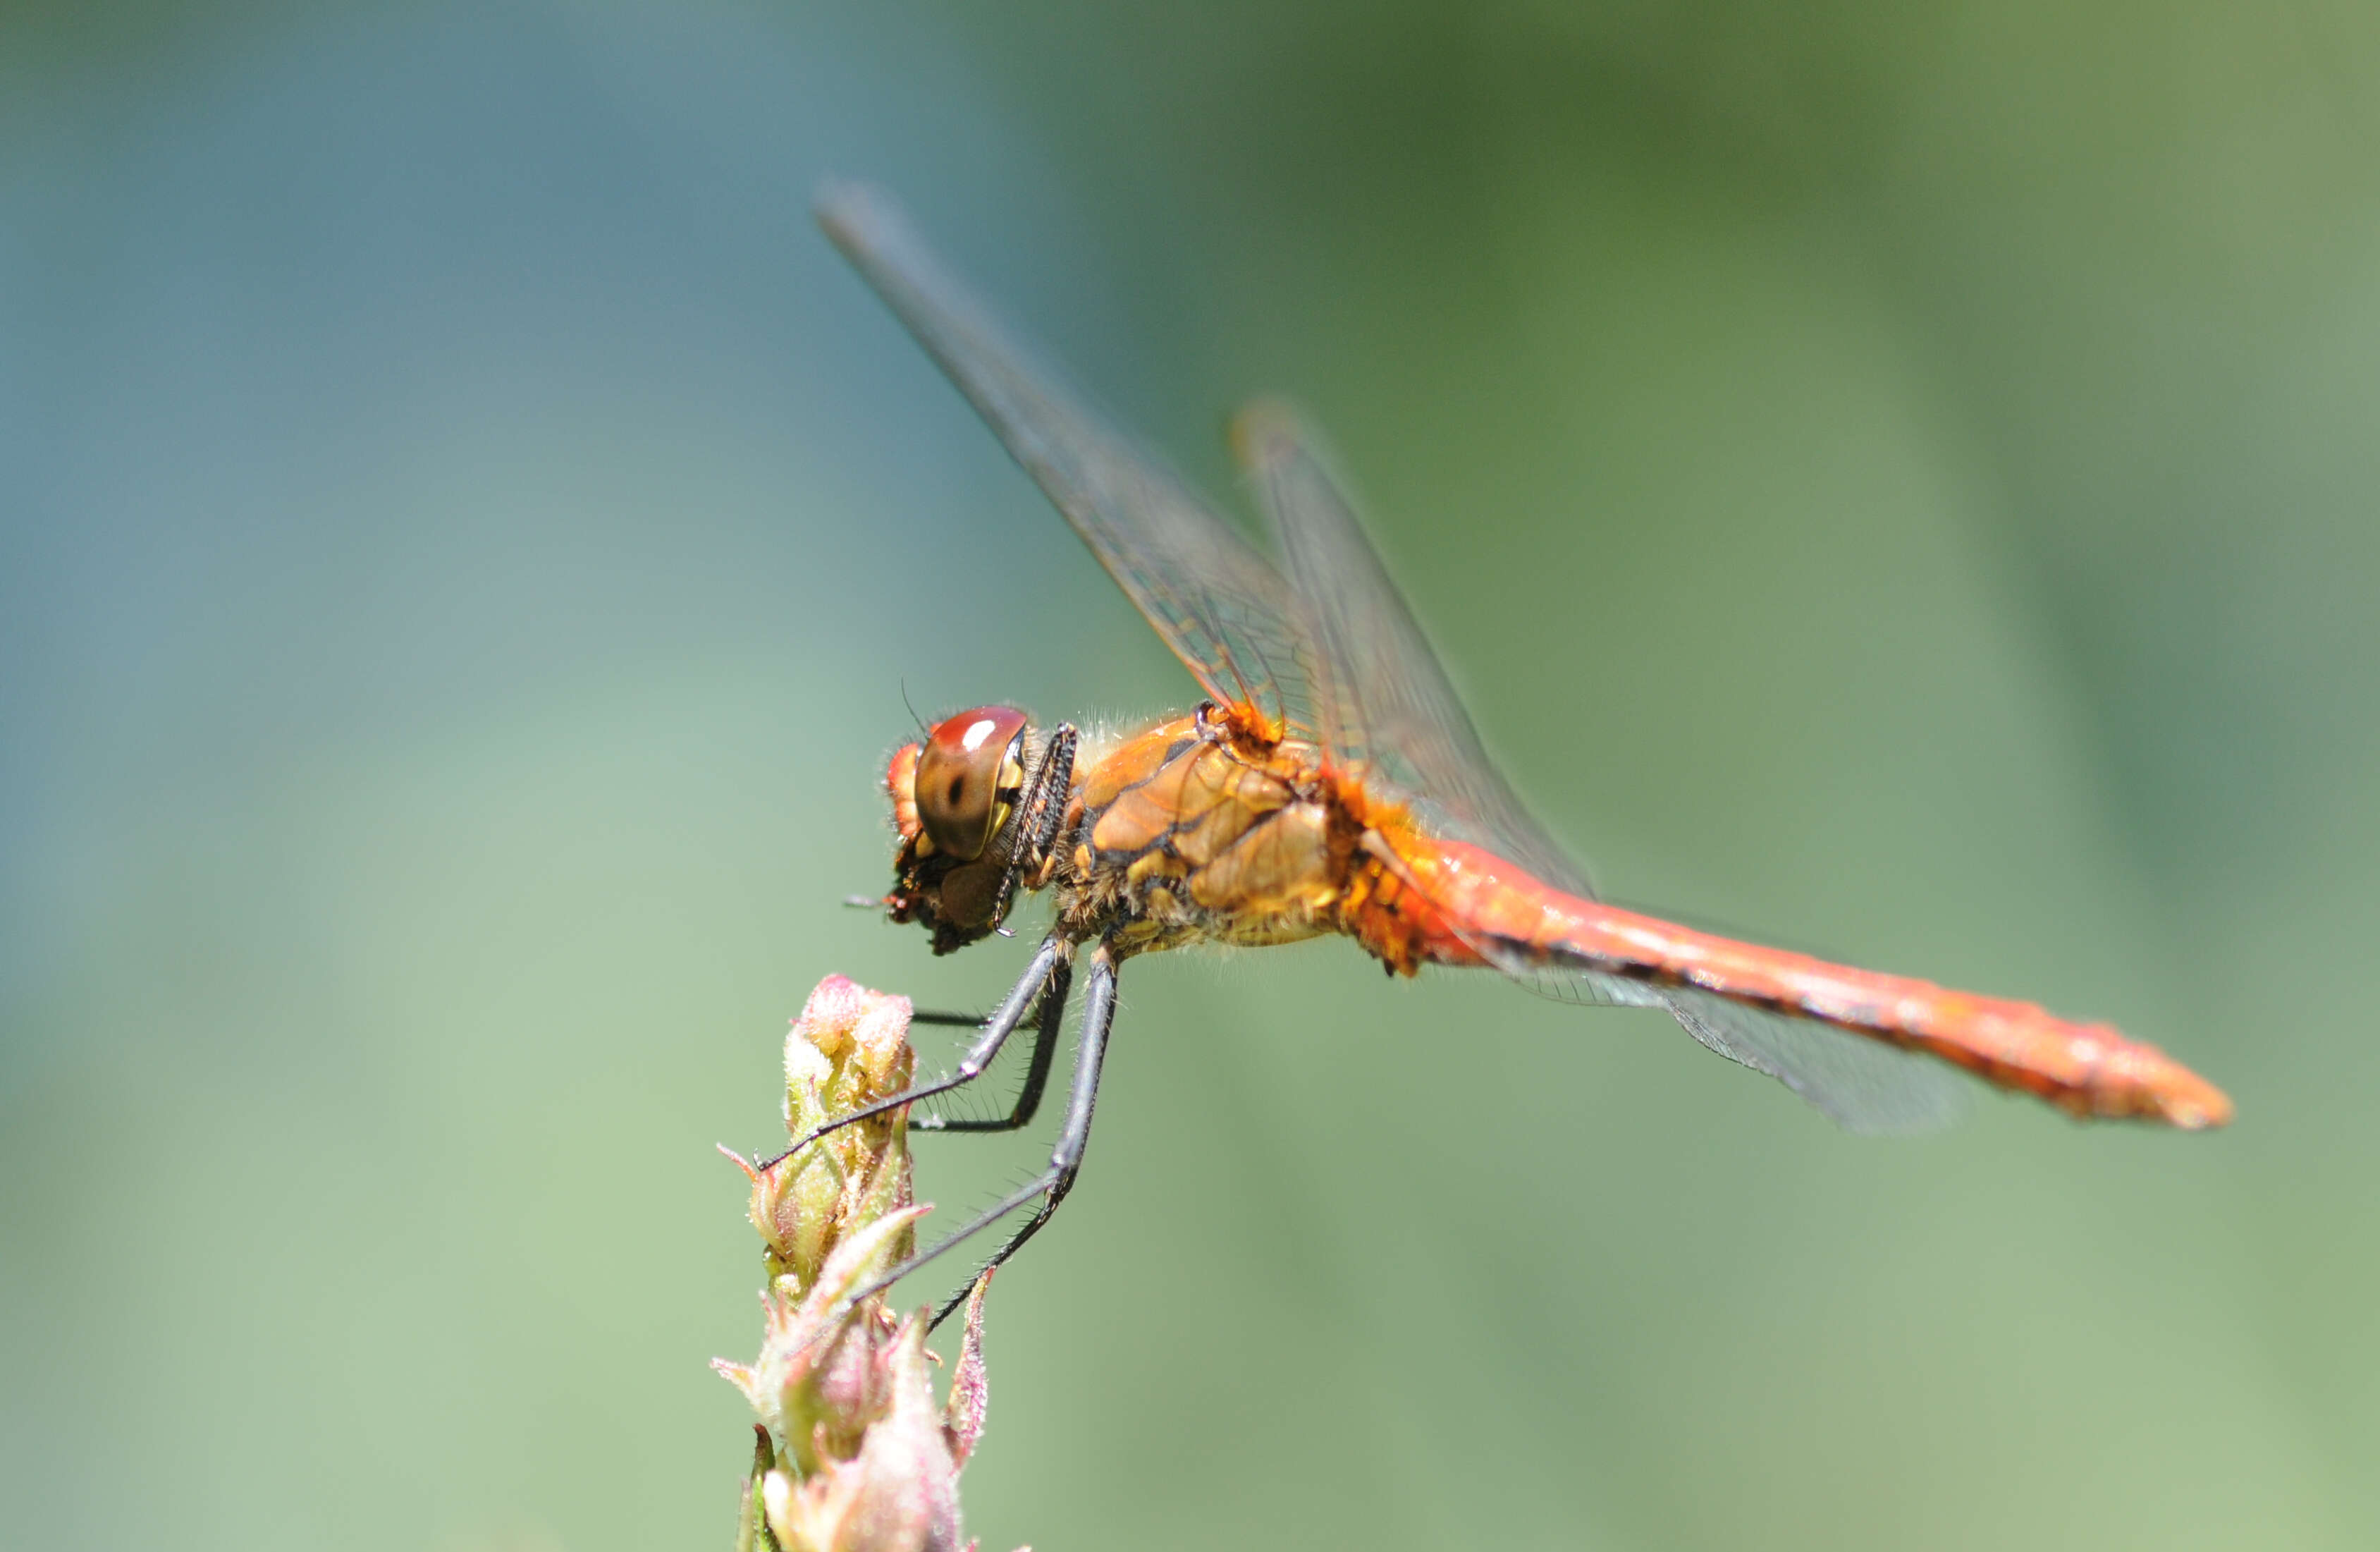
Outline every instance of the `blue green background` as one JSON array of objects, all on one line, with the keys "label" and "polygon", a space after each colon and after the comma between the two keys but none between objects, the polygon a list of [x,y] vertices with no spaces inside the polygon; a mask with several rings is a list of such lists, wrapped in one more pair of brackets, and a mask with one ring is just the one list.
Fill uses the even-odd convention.
[{"label": "blue green background", "polygon": [[[16,5],[0,17],[0,1494],[10,1544],[540,1551],[727,1545],[748,1418],[704,1361],[757,1349],[758,1250],[717,1143],[770,1143],[783,1021],[831,971],[942,1006],[983,1006],[1022,959],[1014,943],[949,959],[839,900],[887,878],[879,763],[921,713],[1003,699],[1079,720],[1178,709],[1191,687],[1030,486],[809,226],[808,193],[830,171],[875,177],[1107,404],[1220,491],[1223,414],[1258,388],[1309,404],[1368,492],[1376,534],[1520,786],[1617,895],[1828,953],[2116,1020],[2225,1082],[2241,1118],[2213,1138],[2086,1128],[2009,1100],[1925,1143],[1857,1141],[1644,1013],[1560,1008],[1478,974],[1390,984],[1346,945],[1134,962],[1085,1183],[990,1301],[990,1428],[965,1489],[988,1547],[2350,1548],[2380,1544],[2380,1050],[2372,1018],[2380,689],[2380,21],[2339,0],[1726,4],[599,5]],[[921,1192],[953,1210],[990,1199],[1043,1144],[922,1143]]]}]

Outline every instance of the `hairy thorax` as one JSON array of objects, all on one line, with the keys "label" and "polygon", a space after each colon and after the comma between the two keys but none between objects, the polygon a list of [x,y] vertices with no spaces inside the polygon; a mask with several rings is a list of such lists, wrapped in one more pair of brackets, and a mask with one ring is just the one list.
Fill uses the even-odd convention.
[{"label": "hairy thorax", "polygon": [[1237,736],[1228,725],[1202,715],[1163,722],[1106,748],[1085,752],[1051,883],[1060,924],[1073,935],[1109,936],[1127,953],[1208,941],[1251,946],[1284,943],[1336,930],[1356,832],[1341,811],[1311,745],[1290,739],[1266,747]]}]

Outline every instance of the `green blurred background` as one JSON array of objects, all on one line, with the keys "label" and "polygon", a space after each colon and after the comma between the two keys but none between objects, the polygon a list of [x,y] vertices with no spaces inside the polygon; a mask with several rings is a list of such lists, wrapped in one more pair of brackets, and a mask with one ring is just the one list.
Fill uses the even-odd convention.
[{"label": "green blurred background", "polygon": [[[770,1144],[783,1023],[826,972],[969,1008],[1006,986],[1020,944],[950,959],[839,900],[888,876],[878,770],[909,716],[1001,698],[1075,718],[1179,708],[1190,685],[935,372],[810,228],[808,192],[830,170],[886,182],[978,282],[1192,474],[1222,487],[1221,416],[1259,387],[1303,397],[1369,490],[1377,534],[1521,786],[1621,896],[1834,954],[2116,1019],[2228,1084],[2242,1118],[2214,1138],[2091,1129],[1999,1099],[1939,1140],[1860,1142],[1645,1013],[1560,1008],[1478,975],[1391,984],[1347,945],[1135,963],[1085,1184],[992,1297],[990,1430],[966,1486],[987,1547],[2366,1547],[2380,1543],[2380,1144],[2371,1126],[2380,523],[2380,18],[2348,3],[1553,4],[505,4],[11,6],[0,22],[0,1491],[11,1545],[509,1549],[726,1546],[749,1419],[704,1361],[756,1350],[758,1251],[717,1142]],[[920,1189],[950,1210],[986,1200],[1044,1144],[928,1140]]]}]

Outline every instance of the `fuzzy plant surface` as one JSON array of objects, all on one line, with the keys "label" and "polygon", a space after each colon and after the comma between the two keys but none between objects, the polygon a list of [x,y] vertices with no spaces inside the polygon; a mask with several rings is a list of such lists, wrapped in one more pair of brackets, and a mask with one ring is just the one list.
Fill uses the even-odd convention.
[{"label": "fuzzy plant surface", "polygon": [[[981,1348],[984,1277],[969,1294],[961,1349],[944,1399],[936,1401],[925,1312],[896,1316],[881,1293],[851,1299],[913,1251],[916,1222],[931,1209],[914,1202],[905,1107],[843,1128],[764,1167],[731,1154],[751,1180],[749,1216],[765,1246],[764,1334],[759,1356],[749,1364],[714,1359],[713,1366],[745,1394],[756,1412],[755,1452],[740,1510],[736,1552],[973,1552],[963,1529],[958,1477],[983,1427],[987,1394]],[[818,984],[786,1037],[784,1116],[789,1136],[801,1139],[828,1118],[898,1092],[910,1082],[916,1057],[906,1039],[911,1003],[832,976]]]}]

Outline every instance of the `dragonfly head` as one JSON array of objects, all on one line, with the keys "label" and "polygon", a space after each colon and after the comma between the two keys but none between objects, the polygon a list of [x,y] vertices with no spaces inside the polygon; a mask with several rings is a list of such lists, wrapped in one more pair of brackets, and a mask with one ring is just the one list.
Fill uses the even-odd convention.
[{"label": "dragonfly head", "polygon": [[895,886],[884,902],[895,922],[918,922],[933,933],[935,952],[947,953],[996,931],[1008,910],[1019,874],[1038,859],[1021,854],[1032,848],[1019,845],[1027,787],[1037,786],[1040,761],[1026,712],[1012,707],[990,706],[966,710],[936,725],[924,739],[895,751],[885,779],[901,843],[895,860]]}]

